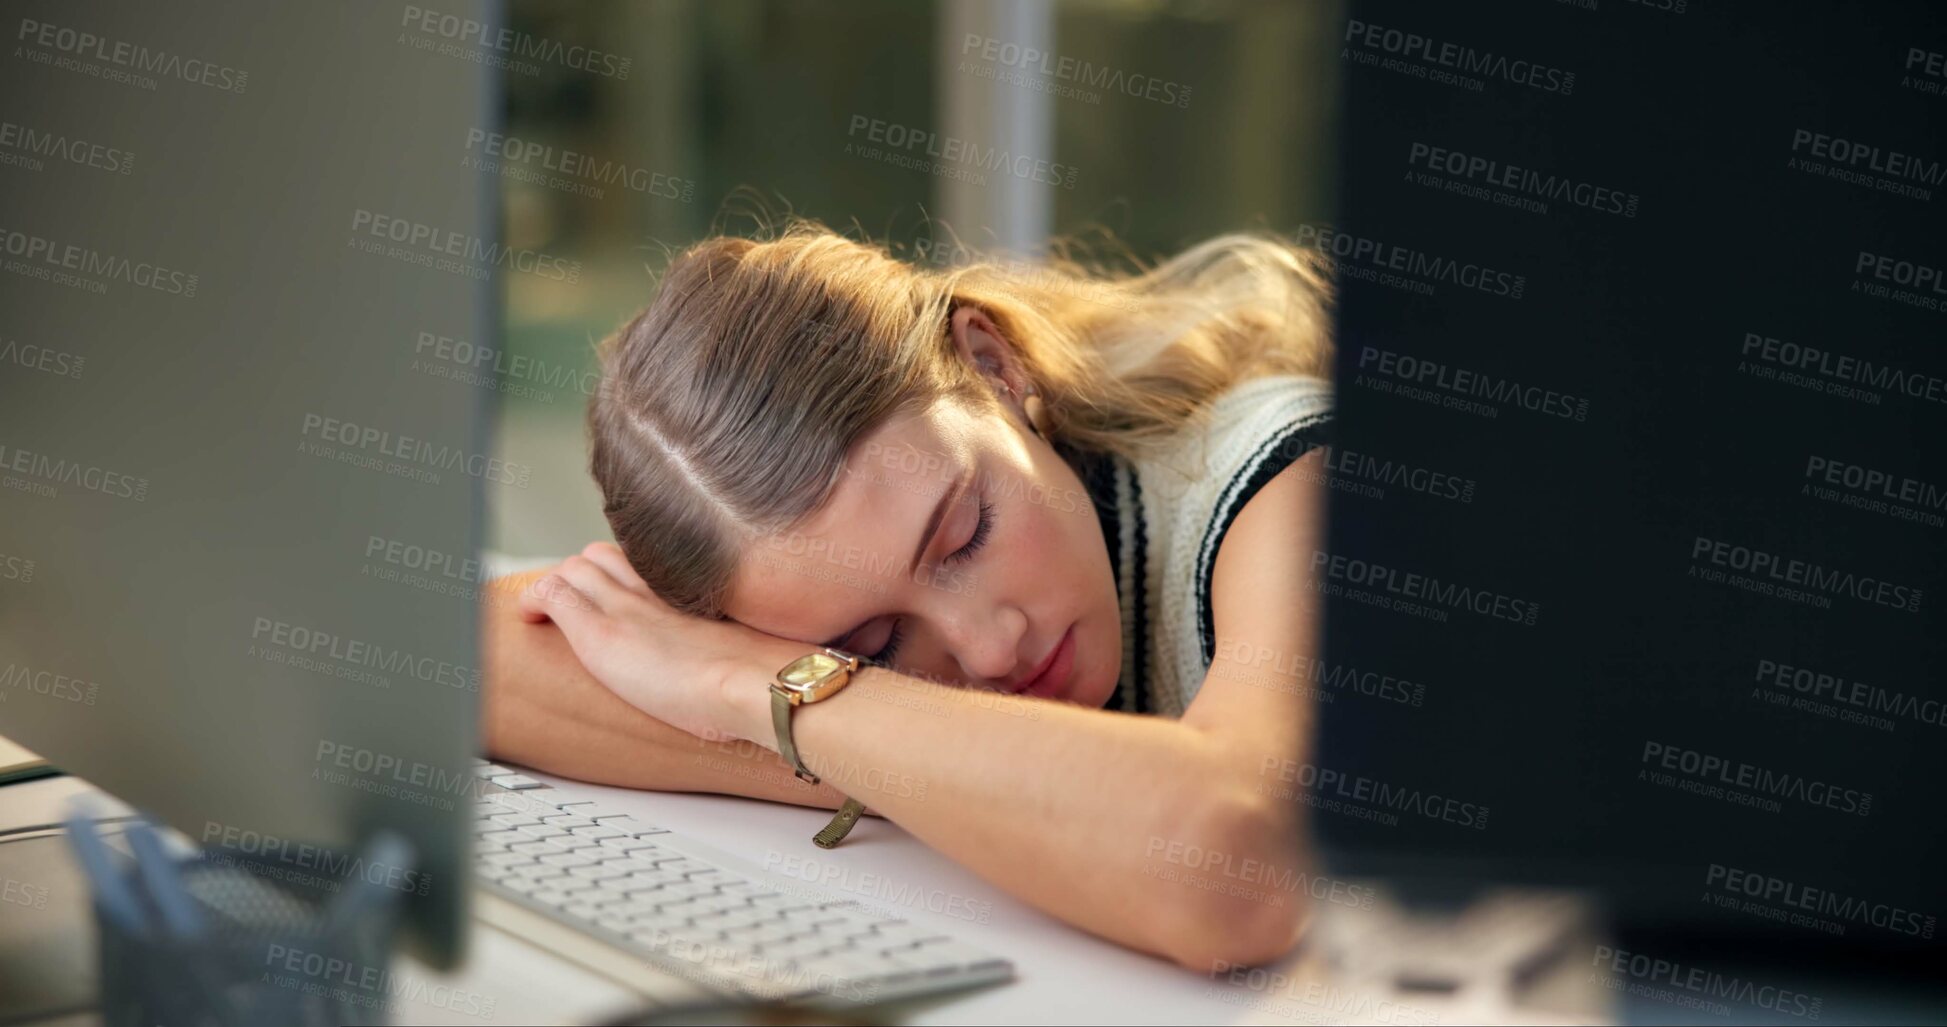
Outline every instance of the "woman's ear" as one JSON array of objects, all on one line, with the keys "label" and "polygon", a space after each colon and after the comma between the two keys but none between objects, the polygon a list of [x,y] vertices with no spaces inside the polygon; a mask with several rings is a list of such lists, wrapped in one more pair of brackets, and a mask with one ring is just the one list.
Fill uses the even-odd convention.
[{"label": "woman's ear", "polygon": [[990,317],[976,307],[963,304],[954,310],[949,322],[949,331],[958,355],[977,372],[991,381],[1004,400],[1017,400],[1023,394],[1026,384],[1019,359],[1013,347]]}]

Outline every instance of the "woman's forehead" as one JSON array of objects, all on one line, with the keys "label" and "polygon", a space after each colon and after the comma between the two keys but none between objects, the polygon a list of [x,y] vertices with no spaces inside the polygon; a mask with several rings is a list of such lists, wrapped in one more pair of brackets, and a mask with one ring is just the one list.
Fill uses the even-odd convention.
[{"label": "woman's forehead", "polygon": [[728,616],[760,630],[814,643],[853,627],[873,610],[892,602],[910,567],[931,517],[967,477],[977,443],[974,421],[957,404],[940,403],[924,411],[903,414],[887,421],[852,448],[827,504],[791,530],[746,537],[724,606]]},{"label": "woman's forehead", "polygon": [[[974,421],[958,403],[939,402],[923,411],[905,413],[888,420],[853,446],[847,454],[835,492],[845,492],[850,484],[863,487],[852,490],[870,500],[874,488],[894,487],[906,492],[932,484],[937,490],[950,487],[969,460],[977,442]],[[817,514],[834,513],[835,501]],[[809,522],[821,519],[815,515]]]}]

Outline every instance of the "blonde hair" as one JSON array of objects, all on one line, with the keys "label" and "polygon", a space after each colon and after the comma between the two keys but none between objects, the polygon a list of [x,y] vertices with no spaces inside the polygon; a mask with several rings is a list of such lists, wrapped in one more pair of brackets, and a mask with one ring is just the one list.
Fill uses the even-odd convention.
[{"label": "blonde hair", "polygon": [[653,302],[600,347],[604,382],[588,408],[593,471],[616,539],[646,583],[675,608],[718,618],[744,541],[791,529],[824,506],[841,479],[846,453],[895,414],[921,411],[946,398],[998,413],[999,401],[985,380],[958,355],[945,327],[952,308],[971,304],[987,314],[1012,346],[1048,411],[1049,439],[1071,450],[1139,456],[1202,421],[1211,400],[1237,382],[1269,374],[1330,375],[1329,288],[1323,258],[1273,236],[1232,234],[1205,241],[1150,269],[1118,274],[1095,270],[1068,256],[1033,267],[990,261],[930,271],[896,259],[880,246],[850,239],[801,219],[766,240],[707,238],[672,259]]}]

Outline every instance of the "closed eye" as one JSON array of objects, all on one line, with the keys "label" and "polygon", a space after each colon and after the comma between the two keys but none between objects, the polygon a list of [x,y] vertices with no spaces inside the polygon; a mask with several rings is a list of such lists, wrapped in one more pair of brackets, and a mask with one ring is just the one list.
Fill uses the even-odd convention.
[{"label": "closed eye", "polygon": [[897,652],[904,640],[901,621],[895,621],[890,630],[886,643],[875,653],[866,658],[870,661],[882,665],[888,665],[896,657]]},{"label": "closed eye", "polygon": [[989,540],[994,517],[994,508],[984,497],[979,502],[979,513],[975,529],[968,542],[946,558],[947,563],[961,563],[971,558]]}]

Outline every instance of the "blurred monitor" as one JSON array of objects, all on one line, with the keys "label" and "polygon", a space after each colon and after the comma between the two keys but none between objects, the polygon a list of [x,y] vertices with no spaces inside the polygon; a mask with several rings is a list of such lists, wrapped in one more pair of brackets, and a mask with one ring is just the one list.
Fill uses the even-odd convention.
[{"label": "blurred monitor", "polygon": [[1947,265],[1937,180],[1943,158],[1937,98],[1904,84],[1912,51],[1947,39],[1939,7],[1901,3],[1862,19],[1839,3],[1785,12],[1765,4],[1550,4],[1490,10],[1400,0],[1352,3],[1340,43],[1345,102],[1341,216],[1307,231],[1337,261],[1344,289],[1328,550],[1314,555],[1329,594],[1316,765],[1303,767],[1325,853],[1342,872],[1376,874],[1432,894],[1494,882],[1589,887],[1606,899],[1620,926],[1937,955],[1936,917],[1947,910],[1937,791],[1947,772],[1947,637],[1938,603],[1947,496],[1940,291],[1927,272]]},{"label": "blurred monitor", "polygon": [[[33,2],[10,6],[6,30],[17,57],[0,65],[7,130],[39,157],[0,171],[33,187],[0,187],[0,343],[19,356],[0,366],[0,565],[15,569],[0,586],[0,729],[61,767],[277,879],[332,894],[356,875],[398,889],[413,950],[438,966],[455,961],[464,924],[478,691],[476,559],[485,490],[525,488],[524,470],[489,453],[484,388],[465,380],[451,350],[494,347],[499,277],[547,270],[549,258],[498,243],[495,178],[462,168],[468,134],[496,124],[496,72],[481,41],[491,5],[337,7],[284,4],[167,6]],[[356,864],[363,840],[382,827],[404,834],[417,851],[412,868]]]}]

